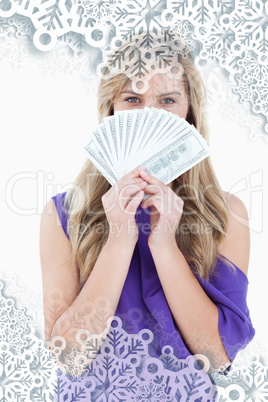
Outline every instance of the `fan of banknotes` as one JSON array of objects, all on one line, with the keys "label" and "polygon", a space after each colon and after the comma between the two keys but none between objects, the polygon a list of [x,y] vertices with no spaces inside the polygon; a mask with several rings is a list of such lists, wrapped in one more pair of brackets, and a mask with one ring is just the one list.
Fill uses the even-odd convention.
[{"label": "fan of banknotes", "polygon": [[156,177],[166,185],[208,156],[209,152],[206,142],[200,133],[184,119],[163,109],[147,108],[142,109],[128,110],[115,112],[113,116],[105,117],[90,135],[90,140],[85,149],[88,157],[104,177],[113,185],[126,174],[141,165],[145,165],[148,173]]}]

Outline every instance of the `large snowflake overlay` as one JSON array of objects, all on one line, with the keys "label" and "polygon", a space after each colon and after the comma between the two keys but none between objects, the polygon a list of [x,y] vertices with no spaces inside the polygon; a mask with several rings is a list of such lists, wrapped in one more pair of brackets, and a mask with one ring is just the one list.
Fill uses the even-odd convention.
[{"label": "large snowflake overlay", "polygon": [[268,398],[268,369],[261,363],[260,358],[256,355],[252,355],[250,363],[246,366],[240,367],[234,367],[226,378],[218,376],[214,377],[215,382],[219,385],[221,384],[224,389],[220,395],[219,402],[234,400],[253,402],[266,401]]},{"label": "large snowflake overlay", "polygon": [[[84,383],[85,389],[85,394],[90,401],[116,401],[123,400],[127,401],[160,400],[166,401],[187,400],[194,400],[193,397],[206,401],[216,400],[218,392],[216,387],[212,383],[210,377],[197,363],[193,355],[184,360],[180,360],[175,357],[171,347],[163,349],[163,355],[159,359],[151,357],[148,352],[148,347],[154,338],[151,330],[142,330],[136,335],[131,335],[126,333],[119,318],[115,317],[110,322],[111,327],[105,339],[97,343],[98,352],[92,360],[92,340],[84,341],[80,351],[74,348],[72,354],[56,353],[59,358],[58,363],[64,368],[64,362],[67,373],[63,372],[59,376],[62,386],[60,390],[63,400],[68,400],[69,388],[69,383],[75,383],[80,386]],[[170,358],[173,358],[175,371],[170,370]],[[60,346],[64,352],[65,345],[64,340]],[[204,361],[208,363],[207,359],[203,356]]]},{"label": "large snowflake overlay", "polygon": [[45,395],[49,395],[49,387],[53,382],[53,375],[56,379],[56,369],[53,356],[45,346],[43,340],[36,336],[31,317],[28,316],[25,307],[20,307],[20,303],[15,301],[14,297],[19,289],[17,286],[13,286],[14,295],[11,297],[6,296],[14,284],[14,278],[8,280],[5,287],[3,279],[0,283],[0,315],[1,319],[0,344],[0,399],[2,402],[17,401],[35,401],[48,400]]},{"label": "large snowflake overlay", "polygon": [[[60,70],[65,68],[67,72],[74,71],[82,75],[86,87],[95,92],[94,84],[95,79],[89,76],[88,70],[96,72],[97,67],[102,64],[111,50],[115,50],[122,41],[131,41],[134,35],[139,35],[141,39],[138,45],[141,52],[140,65],[132,74],[140,77],[141,71],[150,68],[150,57],[146,58],[146,53],[152,41],[161,34],[167,35],[169,44],[173,42],[169,35],[170,29],[184,37],[185,46],[181,53],[185,56],[190,49],[195,52],[197,66],[202,69],[210,64],[212,60],[216,60],[220,67],[229,74],[230,87],[242,104],[249,104],[252,115],[251,120],[255,119],[258,123],[251,122],[251,131],[255,132],[252,138],[268,132],[268,126],[262,119],[262,127],[259,127],[260,116],[267,117],[267,46],[268,48],[266,6],[264,0],[199,0],[100,0],[96,1],[84,0],[4,0],[0,2],[0,58],[11,60],[16,65],[20,65],[35,52],[29,43],[32,41],[37,50],[35,57],[40,60],[45,71],[56,69]],[[66,62],[59,65],[54,63],[59,53]],[[49,52],[55,51],[53,58],[42,57],[40,53]],[[81,72],[79,68],[80,62],[84,67]],[[258,133],[252,127],[258,125]],[[19,37],[22,44],[18,45]]]},{"label": "large snowflake overlay", "polygon": [[76,4],[81,6],[82,7],[84,12],[83,13],[84,18],[91,16],[92,18],[98,22],[105,22],[109,21],[113,13],[115,6],[116,2],[115,0],[101,1],[78,0],[77,0]]},{"label": "large snowflake overlay", "polygon": [[[206,87],[208,105],[210,110],[216,109],[222,116],[226,120],[239,123],[244,127],[246,127],[249,131],[249,137],[253,140],[263,135],[263,127],[265,124],[265,116],[257,110],[254,116],[251,112],[250,102],[240,97],[238,88],[235,88],[235,84],[239,77],[236,73],[234,83],[231,82],[217,62],[215,60],[210,62],[210,67],[209,71],[205,69],[202,72]],[[260,97],[266,84],[265,83],[263,88],[256,96]],[[260,101],[256,100],[256,104],[260,103]],[[264,137],[267,143],[268,137]],[[266,104],[262,103],[263,107]],[[218,101],[214,102],[216,98]]]},{"label": "large snowflake overlay", "polygon": [[185,58],[190,50],[187,44],[180,36],[165,29],[162,35],[158,36],[151,32],[141,30],[139,36],[135,31],[133,36],[126,41],[122,41],[116,37],[116,41],[112,41],[113,49],[112,53],[108,55],[106,62],[99,64],[97,71],[100,76],[105,79],[110,79],[111,76],[116,75],[121,72],[127,75],[131,80],[132,89],[139,93],[145,92],[148,87],[148,81],[159,69],[166,72],[172,78],[180,78],[183,73],[183,66],[178,62],[177,55],[179,52]]},{"label": "large snowflake overlay", "polygon": [[[1,275],[0,288],[1,329],[0,334],[0,402],[29,401],[37,402],[44,401],[136,401],[200,401],[204,402],[237,400],[253,402],[268,400],[268,368],[263,365],[260,356],[261,348],[253,342],[238,355],[228,375],[208,374],[210,366],[208,359],[203,355],[190,356],[186,359],[179,359],[175,356],[173,348],[167,343],[159,358],[151,357],[148,351],[154,335],[150,329],[145,329],[136,334],[129,334],[123,329],[121,320],[117,317],[110,318],[107,323],[109,331],[100,335],[92,336],[86,331],[79,331],[76,336],[81,346],[65,353],[66,343],[63,338],[56,337],[46,346],[42,336],[36,335],[32,319],[21,305],[21,297],[26,300],[26,294],[17,286],[15,277],[3,279]],[[161,312],[156,310],[152,313],[159,318],[163,327],[165,326],[165,318]],[[147,320],[150,327],[155,330],[152,317],[148,315]],[[13,296],[9,296],[12,290]]]}]

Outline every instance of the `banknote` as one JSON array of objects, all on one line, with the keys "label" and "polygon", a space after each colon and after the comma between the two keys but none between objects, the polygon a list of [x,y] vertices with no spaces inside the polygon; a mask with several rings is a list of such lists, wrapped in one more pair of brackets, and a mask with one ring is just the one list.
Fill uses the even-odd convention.
[{"label": "banknote", "polygon": [[89,141],[85,148],[88,157],[104,177],[113,185],[125,175],[140,165],[145,165],[148,172],[167,185],[172,181],[210,155],[206,141],[193,125],[189,124],[185,119],[163,109],[147,108],[120,111],[116,111],[112,116],[105,117],[102,122],[91,132]]},{"label": "banknote", "polygon": [[87,145],[86,144],[85,149],[87,156],[100,172],[110,183],[112,185],[114,185],[118,180],[113,171],[106,162],[105,158],[96,146],[93,140],[91,139]]},{"label": "banknote", "polygon": [[204,159],[208,156],[208,148],[204,146],[203,142],[197,134],[197,131],[191,130],[176,139],[154,155],[153,155],[142,163],[147,167],[146,171],[150,174],[156,177],[164,183],[168,184],[172,181]]}]

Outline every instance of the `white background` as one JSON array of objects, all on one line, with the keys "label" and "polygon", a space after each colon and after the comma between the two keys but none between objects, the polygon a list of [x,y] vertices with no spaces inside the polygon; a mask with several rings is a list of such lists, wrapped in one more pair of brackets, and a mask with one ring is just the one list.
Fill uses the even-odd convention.
[{"label": "white background", "polygon": [[[1,155],[1,185],[5,188],[6,198],[1,197],[2,266],[1,271],[8,275],[17,274],[18,284],[32,292],[41,293],[41,274],[39,258],[39,223],[44,204],[52,195],[65,190],[74,179],[85,159],[83,148],[88,138],[89,132],[97,123],[96,94],[89,95],[83,87],[81,77],[73,75],[59,74],[47,77],[35,63],[24,64],[20,70],[14,68],[9,63],[0,62]],[[268,363],[267,310],[268,306],[266,293],[268,280],[267,268],[268,224],[267,212],[264,208],[267,203],[268,172],[267,159],[268,143],[261,137],[251,141],[248,128],[222,118],[217,111],[217,99],[214,108],[209,110],[212,161],[223,189],[239,196],[247,206],[251,225],[251,255],[249,273],[249,285],[248,303],[251,313],[252,320],[256,329],[256,340],[265,351],[263,355]]]}]

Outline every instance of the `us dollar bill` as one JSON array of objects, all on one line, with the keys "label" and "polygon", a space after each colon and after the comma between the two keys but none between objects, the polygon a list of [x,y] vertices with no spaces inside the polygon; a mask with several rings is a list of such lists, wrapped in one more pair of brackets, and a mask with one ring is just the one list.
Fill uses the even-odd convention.
[{"label": "us dollar bill", "polygon": [[209,152],[208,148],[200,138],[200,134],[194,130],[191,131],[183,135],[176,139],[167,146],[142,162],[146,167],[146,171],[160,180],[167,185],[172,181],[204,159],[209,156]]},{"label": "us dollar bill", "polygon": [[114,185],[118,180],[113,171],[110,167],[105,161],[105,157],[103,155],[96,146],[92,138],[89,143],[85,146],[86,155],[96,167],[99,171],[107,180],[111,185]]},{"label": "us dollar bill", "polygon": [[118,111],[113,115],[104,118],[102,123],[92,132],[90,140],[85,149],[89,158],[105,178],[113,185],[125,175],[140,165],[145,165],[148,172],[166,184],[168,184],[186,171],[190,169],[209,155],[209,150],[206,141],[198,131],[184,119],[163,109],[151,108]]}]

